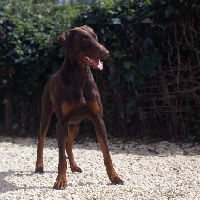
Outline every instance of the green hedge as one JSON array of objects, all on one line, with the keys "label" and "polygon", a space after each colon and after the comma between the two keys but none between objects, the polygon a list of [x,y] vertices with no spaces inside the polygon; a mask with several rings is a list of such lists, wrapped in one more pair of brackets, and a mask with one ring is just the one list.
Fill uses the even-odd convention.
[{"label": "green hedge", "polygon": [[[77,4],[73,5],[69,4],[59,5],[61,4],[34,4],[30,1],[13,0],[11,1],[5,1],[0,3],[0,72],[0,89],[1,91],[0,100],[4,103],[6,110],[1,105],[1,112],[9,115],[7,119],[3,113],[1,120],[1,124],[8,124],[15,129],[18,127],[20,129],[25,129],[25,123],[27,129],[34,131],[38,131],[38,120],[40,117],[40,103],[39,103],[44,86],[49,76],[58,70],[62,62],[64,53],[63,50],[57,42],[56,37],[65,30],[71,28],[74,17],[78,15],[85,6]],[[9,114],[10,107],[12,107],[12,114]]]},{"label": "green hedge", "polygon": [[109,124],[113,133],[117,135],[127,135],[125,134],[139,135],[147,137],[180,138],[196,139],[200,136],[199,117],[199,74],[198,70],[200,66],[199,58],[200,40],[200,4],[196,1],[170,1],[159,0],[155,1],[123,1],[115,2],[111,7],[101,3],[97,3],[80,16],[76,18],[75,25],[88,24],[94,28],[101,40],[111,52],[111,56],[107,62],[108,69],[106,73],[106,79],[102,78],[96,77],[103,86],[100,85],[102,93],[105,99],[105,112],[106,120]]},{"label": "green hedge", "polygon": [[93,72],[100,91],[104,107],[104,115],[109,132],[115,135],[124,136],[129,135],[146,137],[182,138],[196,139],[200,136],[199,117],[199,106],[198,102],[199,90],[198,82],[200,61],[199,62],[200,40],[200,4],[196,1],[170,1],[158,0],[152,1],[127,0],[119,1],[109,0],[96,3],[90,6],[76,4],[72,5],[46,4],[29,4],[24,2],[22,7],[20,2],[15,1],[10,4],[1,5],[0,19],[4,23],[0,23],[0,50],[1,54],[0,61],[1,78],[0,82],[1,98],[6,103],[12,102],[12,125],[15,129],[19,125],[28,124],[27,128],[37,131],[40,112],[39,100],[47,78],[59,68],[63,59],[63,49],[58,45],[56,38],[61,32],[72,27],[86,24],[92,27],[97,34],[101,43],[111,52],[111,56],[104,62],[104,72]]}]

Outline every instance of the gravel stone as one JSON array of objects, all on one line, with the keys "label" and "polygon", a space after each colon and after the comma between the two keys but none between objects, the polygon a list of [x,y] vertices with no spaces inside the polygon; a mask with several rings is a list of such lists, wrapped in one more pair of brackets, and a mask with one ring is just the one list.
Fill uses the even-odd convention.
[{"label": "gravel stone", "polygon": [[74,148],[74,155],[77,163],[83,171],[83,173],[72,173],[68,167],[67,172],[68,187],[63,190],[54,190],[53,185],[57,176],[58,154],[57,141],[54,139],[46,138],[44,152],[44,174],[38,174],[34,172],[36,157],[37,139],[31,138],[1,137],[0,138],[0,199],[7,200],[64,200],[138,200],[145,199],[152,200],[157,199],[161,200],[178,199],[176,200],[187,199],[200,199],[200,145],[190,143],[176,144],[165,141],[157,143],[144,144],[131,141],[124,143],[120,140],[112,139],[109,140],[109,148],[116,171],[124,181],[124,185],[112,185],[108,179],[103,161],[102,154],[97,143],[88,138],[83,144],[75,143]]}]

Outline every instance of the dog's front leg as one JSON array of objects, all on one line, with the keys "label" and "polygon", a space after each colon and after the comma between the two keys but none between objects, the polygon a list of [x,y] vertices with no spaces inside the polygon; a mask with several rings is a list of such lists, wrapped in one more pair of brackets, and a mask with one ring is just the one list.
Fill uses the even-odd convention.
[{"label": "dog's front leg", "polygon": [[63,189],[65,188],[67,184],[66,175],[67,166],[66,159],[65,151],[67,138],[66,132],[67,128],[67,123],[62,123],[58,120],[56,127],[57,136],[59,152],[59,156],[58,171],[58,175],[54,184],[54,189]]},{"label": "dog's front leg", "polygon": [[123,182],[119,177],[115,171],[113,166],[111,157],[108,149],[107,140],[106,130],[104,122],[102,118],[98,117],[93,120],[92,120],[94,124],[98,140],[103,154],[104,159],[104,163],[106,167],[107,173],[110,180],[113,184],[123,184]]}]

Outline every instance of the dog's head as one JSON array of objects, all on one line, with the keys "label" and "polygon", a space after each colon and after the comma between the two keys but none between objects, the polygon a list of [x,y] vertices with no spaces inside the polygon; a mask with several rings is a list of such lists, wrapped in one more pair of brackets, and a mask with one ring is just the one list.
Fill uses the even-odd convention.
[{"label": "dog's head", "polygon": [[96,69],[102,70],[103,68],[103,63],[99,60],[107,58],[109,54],[109,51],[99,43],[98,44],[98,39],[92,28],[89,28],[91,27],[84,25],[86,26],[82,26],[71,29],[62,33],[57,39],[58,41],[68,53],[71,56],[75,57],[78,61],[81,64],[85,63]]}]

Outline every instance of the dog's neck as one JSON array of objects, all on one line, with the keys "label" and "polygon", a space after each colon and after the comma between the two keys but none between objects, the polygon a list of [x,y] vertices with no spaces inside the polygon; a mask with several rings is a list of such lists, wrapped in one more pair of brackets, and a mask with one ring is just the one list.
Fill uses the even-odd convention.
[{"label": "dog's neck", "polygon": [[83,95],[83,91],[85,84],[87,80],[92,78],[93,80],[92,74],[90,70],[90,67],[84,63],[81,63],[77,62],[77,58],[74,58],[74,56],[69,54],[67,51],[65,54],[65,58],[60,70],[61,76],[64,83],[74,88],[74,89],[76,93],[79,97],[81,105],[82,104],[86,104],[85,99]]}]

